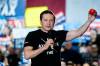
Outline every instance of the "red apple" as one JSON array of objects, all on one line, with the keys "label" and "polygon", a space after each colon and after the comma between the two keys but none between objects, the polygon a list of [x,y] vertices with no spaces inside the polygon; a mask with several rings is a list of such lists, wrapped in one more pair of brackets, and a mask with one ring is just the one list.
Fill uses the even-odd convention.
[{"label": "red apple", "polygon": [[97,14],[96,10],[94,9],[90,9],[89,12],[90,15],[92,15],[96,16]]}]

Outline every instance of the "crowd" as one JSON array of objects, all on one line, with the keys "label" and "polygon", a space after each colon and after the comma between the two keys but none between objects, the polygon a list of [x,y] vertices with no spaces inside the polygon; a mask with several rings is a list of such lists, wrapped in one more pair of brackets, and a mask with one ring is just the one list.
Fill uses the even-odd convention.
[{"label": "crowd", "polygon": [[70,42],[66,42],[65,41],[66,45],[62,47],[61,52],[62,53],[61,56],[61,60],[62,66],[68,66],[69,65],[74,66],[72,65],[79,66],[99,66],[100,64],[100,49],[99,45],[100,43],[99,39],[100,39],[99,29],[91,29],[90,32],[89,36],[90,38],[91,39],[84,44],[85,43],[81,43],[81,46],[79,42],[77,45],[79,48],[78,52],[73,46],[74,46],[74,42],[73,44],[70,40]]}]

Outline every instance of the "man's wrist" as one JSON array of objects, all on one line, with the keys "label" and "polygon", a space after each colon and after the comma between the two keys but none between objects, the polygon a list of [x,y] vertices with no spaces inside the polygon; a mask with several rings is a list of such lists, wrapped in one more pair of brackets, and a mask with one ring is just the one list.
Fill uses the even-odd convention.
[{"label": "man's wrist", "polygon": [[49,48],[44,45],[42,48],[43,51],[47,50]]}]

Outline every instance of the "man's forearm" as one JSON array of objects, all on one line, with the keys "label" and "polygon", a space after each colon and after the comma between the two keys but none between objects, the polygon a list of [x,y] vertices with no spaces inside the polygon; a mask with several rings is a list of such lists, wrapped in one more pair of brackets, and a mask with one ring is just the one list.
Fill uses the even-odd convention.
[{"label": "man's forearm", "polygon": [[92,22],[88,20],[88,21],[77,30],[77,32],[80,36],[84,34],[88,28],[91,23]]},{"label": "man's forearm", "polygon": [[32,55],[30,56],[31,58],[35,57],[45,51],[45,48],[43,47],[40,48],[32,51]]},{"label": "man's forearm", "polygon": [[42,53],[42,52],[46,50],[44,47],[41,47],[41,48],[34,50],[24,50],[24,55],[26,59],[34,58],[35,57]]}]

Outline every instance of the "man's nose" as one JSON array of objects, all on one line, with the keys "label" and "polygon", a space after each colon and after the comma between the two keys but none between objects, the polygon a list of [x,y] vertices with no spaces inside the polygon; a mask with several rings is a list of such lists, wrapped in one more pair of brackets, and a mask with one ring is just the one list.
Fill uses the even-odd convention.
[{"label": "man's nose", "polygon": [[50,25],[50,21],[48,21],[48,25]]}]

